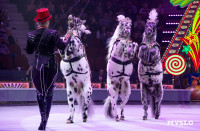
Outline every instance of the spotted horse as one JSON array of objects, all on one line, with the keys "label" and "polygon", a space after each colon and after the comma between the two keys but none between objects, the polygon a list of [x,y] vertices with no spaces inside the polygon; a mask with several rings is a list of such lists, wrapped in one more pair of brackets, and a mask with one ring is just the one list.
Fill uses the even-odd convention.
[{"label": "spotted horse", "polygon": [[162,84],[163,76],[163,72],[162,65],[160,57],[160,45],[156,42],[157,30],[156,32],[157,19],[157,15],[158,15],[155,9],[153,9],[149,14],[149,18],[147,21],[143,35],[143,40],[139,47],[139,51],[138,55],[139,59],[138,68],[138,74],[140,83],[141,95],[141,101],[143,105],[144,113],[143,120],[147,120],[148,112],[147,114],[148,106],[148,97],[150,97],[150,103],[151,107],[152,115],[156,119],[158,119],[160,115],[160,107],[163,95],[163,88]]},{"label": "spotted horse", "polygon": [[[71,15],[68,18],[68,22],[69,26],[68,31],[69,33],[69,30],[73,30],[73,35],[71,38],[70,42],[66,48],[63,55],[64,56],[61,61],[60,64],[61,71],[64,76],[66,80],[66,87],[67,91],[68,103],[70,107],[70,115],[68,119],[67,118],[67,123],[73,123],[75,108],[74,104],[76,100],[81,109],[83,122],[86,122],[88,117],[92,115],[92,103],[91,96],[92,94],[91,79],[90,75],[91,73],[87,58],[86,59],[86,54],[84,46],[82,42],[81,41],[81,36],[83,33],[88,34],[92,33],[88,30],[87,30],[84,24],[87,21],[75,17]],[[68,36],[68,32],[65,36],[66,37]]]},{"label": "spotted horse", "polygon": [[[125,119],[124,114],[124,107],[128,100],[131,93],[130,81],[130,77],[132,73],[133,69],[132,59],[134,56],[136,52],[137,48],[138,45],[130,39],[131,31],[131,26],[132,22],[129,18],[122,15],[118,15],[117,18],[119,22],[118,26],[117,26],[115,31],[109,42],[108,46],[108,50],[107,61],[108,59],[107,68],[107,88],[109,92],[109,95],[105,101],[104,107],[105,109],[105,113],[106,117],[115,118],[116,121],[124,120]],[[117,105],[118,96],[120,96],[122,101],[120,105],[121,113],[120,119],[117,113],[116,105]]]}]

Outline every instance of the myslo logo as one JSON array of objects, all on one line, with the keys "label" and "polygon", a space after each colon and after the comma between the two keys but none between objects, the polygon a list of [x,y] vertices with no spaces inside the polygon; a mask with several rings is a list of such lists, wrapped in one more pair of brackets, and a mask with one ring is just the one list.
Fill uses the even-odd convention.
[{"label": "myslo logo", "polygon": [[189,120],[173,120],[171,121],[167,121],[167,125],[175,126],[173,125],[178,126],[176,125],[180,126],[178,125],[183,126],[181,125],[187,126],[191,126],[195,123],[191,120],[187,121]]}]

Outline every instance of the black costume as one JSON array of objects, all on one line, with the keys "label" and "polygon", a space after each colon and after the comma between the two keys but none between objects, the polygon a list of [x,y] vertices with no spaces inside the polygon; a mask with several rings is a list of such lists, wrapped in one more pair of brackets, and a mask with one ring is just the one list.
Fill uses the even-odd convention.
[{"label": "black costume", "polygon": [[54,52],[55,47],[63,51],[69,42],[70,38],[68,40],[65,44],[60,38],[55,30],[51,30],[47,28],[39,28],[34,31],[28,33],[28,39],[27,43],[26,52],[29,54],[33,54],[31,53],[35,52],[35,58],[33,66],[32,75],[32,79],[36,89],[37,89],[37,99],[39,106],[42,121],[38,130],[45,129],[51,107],[51,105],[53,94],[54,83],[56,79],[58,70],[57,63],[55,59]]}]

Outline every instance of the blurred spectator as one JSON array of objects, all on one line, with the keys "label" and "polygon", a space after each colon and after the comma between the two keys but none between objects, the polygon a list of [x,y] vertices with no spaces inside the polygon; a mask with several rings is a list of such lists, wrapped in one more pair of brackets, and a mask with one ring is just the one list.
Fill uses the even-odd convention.
[{"label": "blurred spectator", "polygon": [[96,33],[98,29],[98,25],[96,20],[94,16],[91,16],[88,22],[90,24],[90,28],[89,26],[91,33],[92,31],[92,35],[96,35]]},{"label": "blurred spectator", "polygon": [[7,15],[7,10],[0,10],[0,22],[3,22],[5,26],[9,26],[10,17]]},{"label": "blurred spectator", "polygon": [[145,19],[147,18],[150,11],[149,7],[148,9],[148,4],[145,2],[146,3],[142,4],[142,8],[140,9],[139,14],[141,14],[144,20]]},{"label": "blurred spectator", "polygon": [[41,0],[39,0],[39,2],[37,6],[37,10],[38,9],[43,7],[43,1]]},{"label": "blurred spectator", "polygon": [[99,71],[99,81],[100,83],[103,82],[103,77],[104,71],[105,70],[101,69]]},{"label": "blurred spectator", "polygon": [[53,3],[49,0],[48,3],[47,7],[51,12],[51,14],[54,14],[55,12],[55,7]]},{"label": "blurred spectator", "polygon": [[158,6],[157,10],[159,15],[163,15],[163,8],[161,2]]},{"label": "blurred spectator", "polygon": [[65,33],[65,32],[62,27],[63,26],[59,26],[57,31],[59,36],[63,36]]},{"label": "blurred spectator", "polygon": [[136,20],[134,23],[134,31],[138,31],[142,33],[143,32],[145,27],[145,23],[142,19],[142,16],[141,15],[137,15]]},{"label": "blurred spectator", "polygon": [[4,43],[3,42],[1,36],[0,39],[0,55],[5,54],[10,54],[10,52],[6,44]]},{"label": "blurred spectator", "polygon": [[34,29],[35,27],[35,23],[34,25],[33,19],[35,15],[35,12],[36,6],[34,2],[34,0],[31,0],[29,4],[27,6],[25,14],[25,17],[28,22],[30,26],[30,29]]},{"label": "blurred spectator", "polygon": [[98,25],[99,23],[100,26],[104,26],[109,27],[111,23],[111,21],[108,15],[108,13],[104,13],[103,18],[99,19]]},{"label": "blurred spectator", "polygon": [[59,19],[58,15],[55,15],[53,18],[51,26],[53,26],[54,29],[58,29],[59,25]]},{"label": "blurred spectator", "polygon": [[30,12],[35,11],[36,6],[35,5],[34,0],[31,0],[27,7],[27,11]]},{"label": "blurred spectator", "polygon": [[133,41],[138,43],[138,45],[141,44],[142,40],[142,34],[138,31],[134,31],[132,34],[132,39]]},{"label": "blurred spectator", "polygon": [[103,46],[107,45],[106,44],[107,38],[107,30],[106,26],[102,26],[100,31],[99,29],[97,32],[97,39],[100,39]]},{"label": "blurred spectator", "polygon": [[16,44],[16,42],[10,30],[7,30],[8,41],[10,45]]}]

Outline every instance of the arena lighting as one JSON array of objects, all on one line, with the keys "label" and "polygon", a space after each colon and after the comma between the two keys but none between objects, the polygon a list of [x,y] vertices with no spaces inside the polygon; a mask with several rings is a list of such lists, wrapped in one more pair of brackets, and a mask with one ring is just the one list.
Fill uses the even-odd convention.
[{"label": "arena lighting", "polygon": [[177,23],[166,23],[166,25],[178,25],[180,23],[175,22]]},{"label": "arena lighting", "polygon": [[163,31],[163,33],[175,33],[175,31]]},{"label": "arena lighting", "polygon": [[161,42],[165,43],[166,41],[166,43],[171,41],[167,40],[164,40]]},{"label": "arena lighting", "polygon": [[176,16],[180,17],[178,16],[184,16],[181,14],[169,14],[168,16],[172,17]]}]

